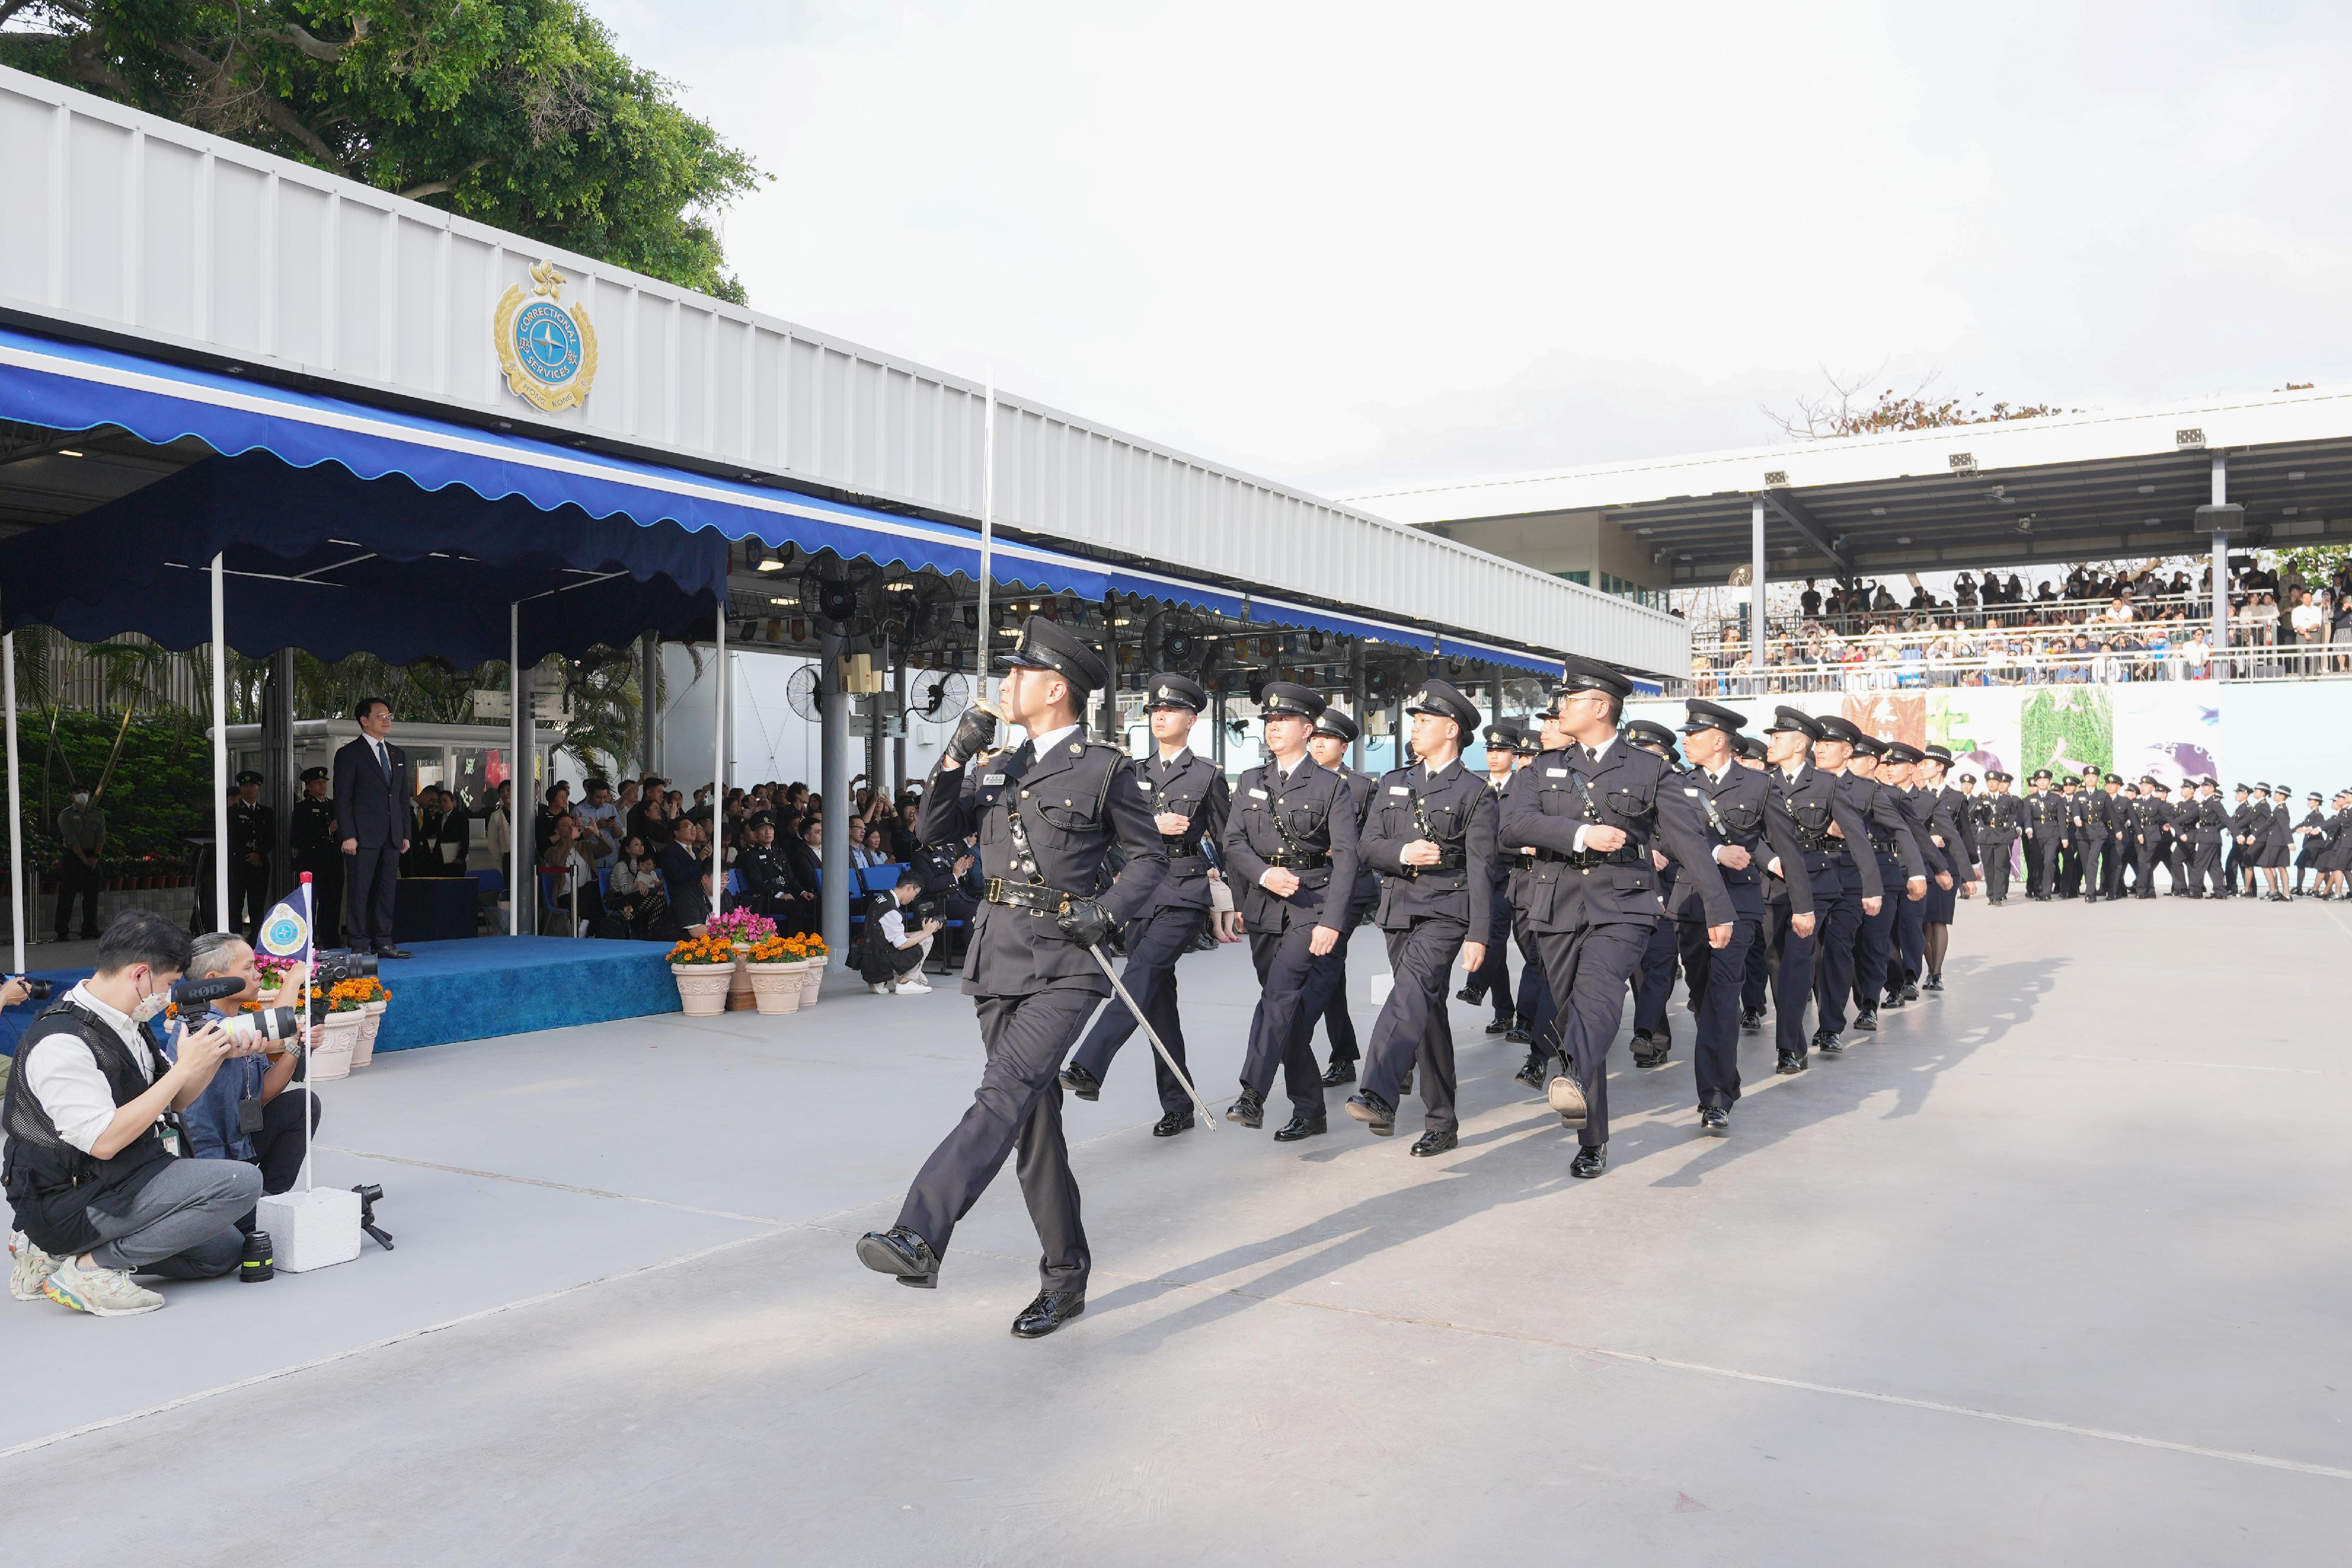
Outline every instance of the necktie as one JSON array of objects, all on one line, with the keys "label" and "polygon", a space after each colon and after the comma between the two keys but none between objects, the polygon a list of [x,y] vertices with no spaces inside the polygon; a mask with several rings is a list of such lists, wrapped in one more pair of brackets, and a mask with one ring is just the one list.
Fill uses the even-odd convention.
[{"label": "necktie", "polygon": [[373,743],[382,773],[387,784],[393,781],[393,770],[389,760],[388,750],[383,741],[377,740]]}]

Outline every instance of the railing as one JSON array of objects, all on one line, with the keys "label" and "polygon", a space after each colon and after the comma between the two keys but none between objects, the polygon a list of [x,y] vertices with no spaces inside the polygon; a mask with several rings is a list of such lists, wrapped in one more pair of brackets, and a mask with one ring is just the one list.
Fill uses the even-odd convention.
[{"label": "railing", "polygon": [[1912,647],[1893,657],[1878,653],[1855,661],[1779,663],[1757,673],[1743,656],[1722,667],[1696,668],[1687,679],[1666,683],[1671,695],[1750,696],[1780,693],[1858,692],[1990,686],[2223,680],[2254,682],[2352,678],[2352,641],[2291,646],[2261,645],[2232,647],[2217,656],[2200,640],[2184,644],[2122,651],[2076,650],[1951,653]]},{"label": "railing", "polygon": [[[2113,617],[2114,597],[1918,609],[1905,607],[1831,615],[1767,612],[1767,629],[1770,638],[1801,641],[1813,634],[1850,637],[1885,632],[1969,629],[1973,631],[2067,632],[2101,624],[2135,625],[2178,616],[2186,621],[2210,625],[2210,594],[2189,593],[2131,598],[2131,620],[2118,622]],[[1738,614],[1716,613],[1693,621],[1693,653],[1716,651],[1727,631],[1744,646],[1746,622]]]}]

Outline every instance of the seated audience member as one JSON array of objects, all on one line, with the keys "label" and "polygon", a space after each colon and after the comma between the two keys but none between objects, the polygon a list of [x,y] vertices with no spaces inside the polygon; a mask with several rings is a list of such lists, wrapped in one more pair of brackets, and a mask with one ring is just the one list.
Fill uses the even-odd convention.
[{"label": "seated audience member", "polygon": [[922,967],[933,939],[943,927],[940,919],[926,919],[911,935],[905,927],[904,911],[922,893],[921,877],[912,868],[901,873],[890,895],[876,895],[876,911],[868,914],[862,975],[876,995],[894,992],[927,993],[932,988],[922,979]]},{"label": "seated audience member", "polygon": [[568,814],[553,820],[551,841],[541,855],[540,867],[549,900],[565,913],[557,918],[568,924],[572,911],[577,910],[580,924],[571,934],[592,930],[603,915],[595,871],[580,847],[579,831],[573,818]]},{"label": "seated audience member", "polygon": [[625,832],[624,819],[606,779],[592,777],[583,783],[585,801],[572,812],[580,831],[580,849],[599,872],[612,867]]},{"label": "seated audience member", "polygon": [[641,939],[675,939],[680,929],[669,907],[664,884],[652,852],[641,836],[633,835],[625,841],[614,867],[604,904],[608,920],[619,920],[629,936]]},{"label": "seated audience member", "polygon": [[118,917],[100,939],[95,973],[45,1008],[20,1040],[0,1118],[8,1129],[4,1180],[16,1221],[11,1295],[21,1301],[40,1298],[100,1316],[134,1315],[160,1309],[164,1297],[132,1281],[136,1272],[178,1279],[218,1278],[236,1270],[244,1244],[236,1220],[251,1212],[262,1193],[263,1174],[245,1162],[178,1155],[179,1113],[195,1102],[228,1058],[252,1051],[211,1022],[181,1038],[177,1061],[167,1061],[146,1024],[163,1014],[171,985],[185,972],[191,946],[186,934],[154,912],[134,909]]},{"label": "seated audience member", "polygon": [[[182,1115],[187,1153],[198,1158],[238,1160],[259,1167],[265,1196],[287,1192],[298,1178],[309,1145],[301,1124],[306,1104],[313,1134],[321,1115],[317,1103],[305,1088],[291,1087],[299,1064],[299,1051],[277,1041],[263,1041],[260,1054],[230,1056]],[[252,946],[232,934],[209,934],[194,938],[186,972],[190,978],[237,977],[245,983],[242,993],[211,1003],[211,1019],[226,1021],[238,1015],[242,1004],[258,998],[259,979]],[[185,1030],[206,1020],[183,1019],[169,1042],[174,1050]],[[239,1228],[250,1228],[249,1215]]]},{"label": "seated audience member", "polygon": [[675,919],[688,931],[699,928],[711,915],[711,888],[708,846],[698,824],[689,820],[676,822],[674,836],[655,853],[655,863],[664,881]]}]

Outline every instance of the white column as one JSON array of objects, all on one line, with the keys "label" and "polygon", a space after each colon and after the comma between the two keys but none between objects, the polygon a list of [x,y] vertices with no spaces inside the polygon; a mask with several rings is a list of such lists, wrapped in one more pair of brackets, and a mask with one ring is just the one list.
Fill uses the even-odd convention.
[{"label": "white column", "polygon": [[1766,506],[1760,494],[1751,499],[1751,593],[1750,658],[1752,691],[1761,692],[1768,661],[1769,637],[1766,618]]},{"label": "white column", "polygon": [[16,671],[14,658],[14,632],[0,638],[0,690],[5,692],[6,794],[9,821],[9,902],[12,924],[13,953],[12,974],[22,974],[26,967],[26,915],[24,894]]},{"label": "white column", "polygon": [[[2214,680],[2223,679],[2229,658],[2229,601],[2227,563],[2228,535],[2218,530],[2211,535],[2212,651],[2210,670]],[[2217,450],[2211,454],[2211,504],[2217,507],[2227,504],[2227,453]]]},{"label": "white column", "polygon": [[853,873],[849,863],[847,827],[851,813],[848,767],[848,695],[842,690],[840,666],[847,647],[843,636],[829,633],[821,640],[820,721],[820,778],[824,804],[820,855],[823,876],[820,901],[820,931],[829,949],[831,967],[845,967],[849,964],[849,917]]},{"label": "white column", "polygon": [[211,563],[212,695],[214,722],[213,767],[213,803],[215,831],[215,880],[216,930],[225,933],[234,927],[228,908],[228,871],[230,852],[226,796],[229,774],[228,767],[226,661],[225,558],[217,553]]},{"label": "white column", "polygon": [[978,589],[978,643],[974,688],[983,700],[993,701],[986,688],[992,667],[993,629],[991,612],[991,574],[992,564],[992,528],[995,479],[995,400],[992,375],[987,388],[982,442],[983,465],[981,527],[981,555]]},{"label": "white column", "polygon": [[[714,732],[714,767],[711,806],[712,886],[712,914],[724,913],[726,871],[723,853],[727,760],[726,717],[729,680],[726,632],[728,608],[725,577],[723,573],[716,619],[714,670],[716,684],[713,701]],[[728,548],[731,566],[731,544]],[[828,798],[829,812],[834,804]]]}]

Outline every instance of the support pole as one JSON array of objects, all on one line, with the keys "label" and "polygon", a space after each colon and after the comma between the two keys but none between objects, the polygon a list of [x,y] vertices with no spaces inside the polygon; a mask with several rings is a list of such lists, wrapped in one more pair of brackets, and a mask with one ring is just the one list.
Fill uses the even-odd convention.
[{"label": "support pole", "polygon": [[1367,748],[1366,730],[1368,727],[1365,654],[1363,643],[1360,640],[1351,643],[1349,656],[1350,715],[1358,727],[1357,738],[1351,743],[1351,767],[1359,773],[1365,771]]},{"label": "support pole", "polygon": [[226,932],[232,929],[228,901],[230,844],[226,797],[229,775],[227,740],[225,586],[225,557],[216,553],[210,566],[210,607],[212,637],[213,774],[213,810],[215,831],[215,931]]},{"label": "support pole", "polygon": [[295,779],[293,734],[296,669],[295,651],[290,645],[272,654],[268,690],[264,711],[264,799],[275,816],[272,841],[265,849],[269,858],[269,891],[291,886],[291,809],[301,791]]},{"label": "support pole", "polygon": [[13,951],[12,974],[23,974],[26,965],[26,913],[25,905],[16,693],[14,633],[0,637],[0,691],[5,693],[6,793],[9,820],[9,895]]},{"label": "support pole", "polygon": [[730,683],[726,643],[728,604],[723,578],[715,622],[714,766],[711,802],[712,914],[725,912],[726,875],[723,841],[725,815],[727,747],[726,743],[726,708]]},{"label": "support pole", "polygon": [[530,798],[532,773],[530,764],[530,693],[520,656],[520,601],[510,603],[509,841],[509,936],[521,936],[526,910],[536,906],[527,849],[535,814]]},{"label": "support pole", "polygon": [[1769,632],[1766,617],[1766,502],[1760,494],[1751,498],[1750,657],[1751,692],[1763,692],[1765,672],[1769,663]]},{"label": "support pole", "polygon": [[1106,593],[1102,607],[1104,628],[1101,651],[1107,674],[1107,683],[1102,694],[1101,738],[1124,749],[1124,738],[1118,720],[1118,695],[1121,685],[1118,655],[1118,643],[1117,628],[1118,597],[1116,592]]},{"label": "support pole", "polygon": [[[2230,658],[2228,570],[2227,566],[2228,535],[2218,530],[2211,535],[2211,653],[2209,667],[2212,678],[2217,681],[2224,679]],[[2211,454],[2211,504],[2218,507],[2227,504],[2227,453],[2217,450]]]},{"label": "support pole", "polygon": [[907,787],[907,751],[908,670],[903,654],[894,667],[892,674],[898,719],[897,730],[891,740],[891,769],[892,786],[888,796],[894,803]]},{"label": "support pole", "polygon": [[992,375],[987,386],[982,434],[983,468],[982,487],[981,549],[978,590],[978,636],[975,688],[982,700],[994,702],[988,685],[992,668],[993,629],[991,597],[991,576],[992,569],[992,532],[995,482],[995,398]]},{"label": "support pole", "polygon": [[824,800],[821,850],[820,930],[828,948],[831,967],[847,967],[849,961],[850,869],[847,833],[851,811],[848,797],[848,702],[841,684],[841,664],[847,643],[842,635],[829,632],[821,639],[819,702],[821,787]]},{"label": "support pole", "polygon": [[637,770],[640,775],[656,769],[661,651],[659,632],[647,631],[638,641],[640,720],[639,753]]}]

